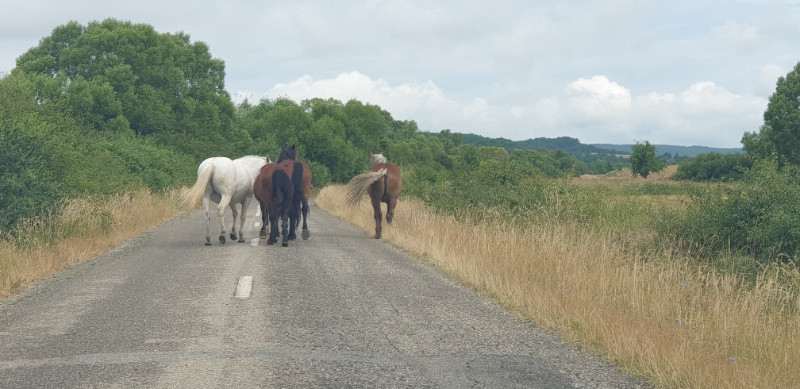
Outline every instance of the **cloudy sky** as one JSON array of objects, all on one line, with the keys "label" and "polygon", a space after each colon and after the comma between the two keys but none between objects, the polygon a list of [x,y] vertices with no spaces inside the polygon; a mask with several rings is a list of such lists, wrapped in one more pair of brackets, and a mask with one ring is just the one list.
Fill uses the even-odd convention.
[{"label": "cloudy sky", "polygon": [[234,0],[126,1],[0,0],[0,74],[6,74],[15,66],[15,59],[58,26],[73,20],[84,25],[110,17],[152,25],[161,33],[186,32],[193,41],[206,41],[213,55],[226,63],[226,88],[236,100],[287,97],[297,101],[312,97],[331,97],[344,101],[353,98],[383,107],[396,119],[415,120],[421,130],[438,132],[442,129],[519,140],[540,137],[574,136],[584,143],[630,143],[640,141],[662,144],[738,147],[744,131],[757,131],[777,78],[788,73],[800,60],[800,0],[675,0],[667,2],[623,0],[550,1],[510,0],[479,1],[289,0]]}]

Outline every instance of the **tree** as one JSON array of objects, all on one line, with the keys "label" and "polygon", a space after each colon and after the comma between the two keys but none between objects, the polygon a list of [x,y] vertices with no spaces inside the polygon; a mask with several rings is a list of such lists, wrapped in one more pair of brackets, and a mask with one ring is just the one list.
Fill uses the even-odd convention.
[{"label": "tree", "polygon": [[130,132],[149,137],[159,143],[182,151],[199,158],[217,154],[230,154],[250,141],[246,132],[234,127],[234,107],[229,95],[224,89],[224,64],[222,60],[212,58],[207,45],[202,42],[190,42],[190,38],[186,33],[164,34],[156,32],[152,26],[110,19],[100,22],[91,22],[85,27],[74,21],[55,28],[50,36],[43,38],[40,43],[19,57],[13,73],[21,73],[41,84],[38,99],[44,103],[51,103],[71,112],[85,124],[102,131],[117,132]]},{"label": "tree", "polygon": [[664,162],[656,157],[656,151],[655,146],[650,144],[649,141],[639,142],[637,141],[632,147],[633,152],[630,158],[631,169],[634,176],[638,175],[646,179],[650,173],[662,171],[665,166]]},{"label": "tree", "polygon": [[758,133],[752,132],[746,132],[741,140],[745,150],[749,155],[761,158],[765,158],[774,155],[780,166],[789,163],[796,165],[800,163],[800,62],[785,76],[778,79],[775,93],[770,97],[767,109],[764,114],[764,123]]}]

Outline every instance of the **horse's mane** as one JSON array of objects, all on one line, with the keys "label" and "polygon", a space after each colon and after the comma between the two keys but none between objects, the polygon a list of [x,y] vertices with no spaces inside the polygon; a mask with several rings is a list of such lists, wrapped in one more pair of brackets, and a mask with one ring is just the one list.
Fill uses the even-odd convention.
[{"label": "horse's mane", "polygon": [[380,154],[371,154],[372,164],[374,165],[380,163],[386,163],[387,161],[386,157],[384,155],[379,153]]},{"label": "horse's mane", "polygon": [[290,147],[284,147],[281,152],[277,161],[278,162],[282,162],[285,160],[296,160],[297,158],[297,152],[295,147],[294,145]]}]

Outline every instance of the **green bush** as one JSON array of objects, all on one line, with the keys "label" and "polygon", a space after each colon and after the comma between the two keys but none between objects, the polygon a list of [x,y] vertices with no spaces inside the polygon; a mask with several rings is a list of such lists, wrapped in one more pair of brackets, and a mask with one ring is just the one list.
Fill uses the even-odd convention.
[{"label": "green bush", "polygon": [[711,253],[728,250],[732,250],[752,255],[761,262],[769,262],[777,259],[793,261],[800,246],[800,168],[788,165],[779,170],[776,160],[756,162],[752,169],[744,174],[743,181],[732,186],[727,191],[711,192],[696,198],[687,218],[679,230],[679,234],[686,240],[693,243],[704,251]]},{"label": "green bush", "polygon": [[0,187],[3,191],[0,201],[0,230],[8,231],[21,220],[54,212],[64,199],[98,195],[108,195],[144,187],[154,190],[161,190],[191,183],[194,179],[196,164],[191,157],[154,144],[129,132],[100,131],[71,116],[71,110],[62,111],[59,106],[37,102],[36,82],[18,72],[0,79]]},{"label": "green bush", "polygon": [[309,167],[312,174],[312,186],[319,189],[331,183],[331,177],[330,170],[326,166],[321,164],[314,161],[305,161]]},{"label": "green bush", "polygon": [[673,179],[699,181],[729,181],[742,179],[744,173],[752,167],[752,161],[746,154],[742,153],[727,154],[719,153],[705,153],[684,160],[679,166],[677,172],[673,175]]}]

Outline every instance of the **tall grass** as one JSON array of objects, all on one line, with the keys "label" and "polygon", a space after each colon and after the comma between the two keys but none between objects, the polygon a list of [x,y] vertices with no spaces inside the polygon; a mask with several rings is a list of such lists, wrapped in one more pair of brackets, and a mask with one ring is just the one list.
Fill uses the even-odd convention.
[{"label": "tall grass", "polygon": [[127,238],[175,217],[185,210],[177,190],[157,194],[143,190],[102,198],[78,199],[67,201],[54,213],[23,221],[12,231],[0,238],[0,301],[19,291],[36,279],[45,277],[59,270],[108,251],[119,245]]},{"label": "tall grass", "polygon": [[[588,346],[596,352],[660,387],[733,388],[775,388],[796,387],[800,381],[800,306],[800,300],[786,288],[783,279],[800,279],[796,270],[786,267],[765,269],[751,283],[738,275],[707,267],[668,244],[641,245],[641,236],[585,224],[568,218],[553,217],[525,223],[486,210],[470,218],[456,217],[439,213],[417,200],[405,197],[397,207],[394,225],[382,232],[385,240],[435,265],[456,279],[490,296],[508,309],[544,328],[556,330],[569,341]],[[365,201],[358,207],[346,208],[344,187],[332,186],[323,189],[317,198],[318,206],[359,226],[370,236],[374,229],[371,208]],[[563,201],[553,198],[552,208],[564,207]]]}]

